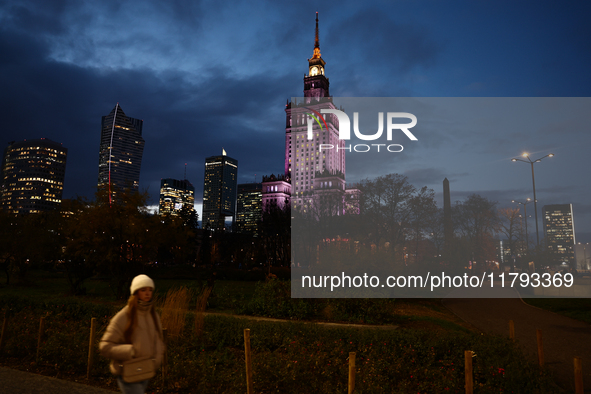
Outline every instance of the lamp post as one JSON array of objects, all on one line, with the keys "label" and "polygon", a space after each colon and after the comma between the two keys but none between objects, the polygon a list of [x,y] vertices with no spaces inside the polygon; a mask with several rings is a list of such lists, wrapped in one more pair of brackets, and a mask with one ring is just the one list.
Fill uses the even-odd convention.
[{"label": "lamp post", "polygon": [[513,203],[517,203],[523,205],[524,207],[525,226],[526,238],[526,252],[530,251],[529,250],[528,225],[527,220],[528,219],[527,214],[527,204],[532,202],[530,198],[526,198],[526,202],[521,202],[514,200],[512,200]]},{"label": "lamp post", "polygon": [[551,153],[538,159],[532,161],[528,153],[524,152],[521,156],[527,159],[527,160],[516,158],[510,159],[514,162],[519,161],[531,164],[532,180],[533,187],[534,207],[535,213],[536,235],[536,250],[539,250],[539,238],[538,217],[537,202],[535,184],[534,168],[534,164],[539,162],[543,159],[547,157],[553,157],[555,154]]}]

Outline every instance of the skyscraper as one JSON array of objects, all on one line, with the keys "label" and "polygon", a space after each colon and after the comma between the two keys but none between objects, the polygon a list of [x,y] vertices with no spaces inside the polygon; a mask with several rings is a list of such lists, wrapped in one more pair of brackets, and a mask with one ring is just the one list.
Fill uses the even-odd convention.
[{"label": "skyscraper", "polygon": [[236,204],[237,194],[237,175],[238,161],[227,156],[223,148],[221,156],[214,156],[206,158],[205,163],[202,222],[204,227],[208,225],[211,229],[218,230],[223,230],[225,227],[225,221],[226,217],[232,217],[232,223],[235,223]]},{"label": "skyscraper", "polygon": [[60,205],[62,197],[67,155],[67,150],[59,143],[46,139],[35,139],[11,143],[5,150],[2,163],[2,173],[0,195],[0,203],[3,208],[14,214],[33,213],[54,209]]},{"label": "skyscraper", "polygon": [[143,120],[127,117],[118,103],[107,116],[102,116],[99,156],[98,188],[107,187],[110,199],[116,189],[131,188],[137,189],[139,185],[141,163],[145,141],[142,137]]},{"label": "skyscraper", "polygon": [[568,262],[574,269],[574,247],[575,241],[574,224],[572,208],[572,204],[556,204],[552,205],[546,205],[543,207],[544,227],[547,250],[552,253],[554,263],[559,264],[563,262]]},{"label": "skyscraper", "polygon": [[170,178],[160,180],[161,184],[159,206],[159,215],[169,214],[176,216],[185,207],[190,210],[194,210],[194,186],[187,180],[178,180]]},{"label": "skyscraper", "polygon": [[258,225],[262,216],[262,183],[247,183],[245,184],[238,184],[237,189],[236,228],[236,232],[241,233],[247,233],[253,235],[257,235],[258,231]]},{"label": "skyscraper", "polygon": [[581,244],[580,242],[574,245],[574,252],[576,264],[576,269],[589,271],[591,268],[591,245],[588,243]]},{"label": "skyscraper", "polygon": [[[345,180],[345,159],[344,140],[339,140],[338,127],[338,120],[334,114],[323,114],[326,121],[323,128],[313,120],[312,115],[322,109],[337,109],[329,93],[329,81],[325,74],[325,68],[326,62],[322,59],[319,46],[318,13],[316,13],[315,43],[312,58],[308,60],[309,73],[304,78],[304,99],[300,102],[294,101],[286,105],[285,174],[291,181],[292,207],[304,211],[312,208],[314,200],[321,201],[330,201],[330,210],[336,210],[333,214],[343,214],[345,207],[344,201],[346,185]],[[330,144],[341,149],[334,149],[319,151],[320,144]],[[312,139],[308,138],[308,127],[312,128]]]}]

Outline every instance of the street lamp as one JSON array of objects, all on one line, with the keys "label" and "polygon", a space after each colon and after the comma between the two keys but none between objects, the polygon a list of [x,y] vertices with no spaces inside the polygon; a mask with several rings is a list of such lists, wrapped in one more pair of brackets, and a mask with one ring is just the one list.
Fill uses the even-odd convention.
[{"label": "street lamp", "polygon": [[529,197],[528,199],[527,197],[526,202],[521,202],[514,200],[512,200],[513,203],[517,203],[523,205],[524,207],[525,224],[526,238],[526,252],[530,251],[529,250],[528,225],[527,220],[528,219],[527,214],[527,209],[526,205],[532,202],[532,201]]},{"label": "street lamp", "polygon": [[534,163],[538,163],[543,159],[547,157],[553,157],[555,154],[551,153],[538,159],[532,161],[528,153],[524,152],[521,156],[527,159],[527,160],[516,158],[510,159],[514,162],[519,161],[531,164],[532,179],[533,189],[534,205],[535,213],[536,235],[536,240],[537,244],[536,245],[538,251],[539,249],[539,236],[538,219],[537,202],[535,184],[534,167]]}]

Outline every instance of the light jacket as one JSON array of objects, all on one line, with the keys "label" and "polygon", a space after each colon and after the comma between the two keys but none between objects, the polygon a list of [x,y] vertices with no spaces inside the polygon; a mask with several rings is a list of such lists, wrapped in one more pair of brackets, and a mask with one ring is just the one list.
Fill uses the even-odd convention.
[{"label": "light jacket", "polygon": [[133,358],[154,356],[156,369],[160,366],[164,352],[165,347],[160,334],[162,329],[158,314],[156,314],[158,327],[155,327],[153,318],[149,308],[139,305],[137,311],[137,326],[132,335],[132,339],[131,344],[126,342],[124,338],[124,331],[129,319],[128,312],[129,308],[127,305],[113,317],[102,338],[99,345],[100,353],[105,357],[111,359],[110,370],[114,375],[122,375],[122,363]]}]

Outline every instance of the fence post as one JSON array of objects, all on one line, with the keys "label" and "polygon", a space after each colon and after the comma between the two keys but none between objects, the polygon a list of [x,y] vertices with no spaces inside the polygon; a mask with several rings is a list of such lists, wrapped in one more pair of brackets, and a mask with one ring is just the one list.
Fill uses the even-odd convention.
[{"label": "fence post", "polygon": [[5,313],[5,314],[0,335],[0,352],[1,352],[4,345],[4,343],[6,339],[5,335],[6,333],[6,329],[8,317],[8,313]]},{"label": "fence post", "polygon": [[250,335],[250,329],[244,329],[244,334],[245,354],[246,372],[247,390],[247,394],[253,394],[252,370],[251,359]]},{"label": "fence post", "polygon": [[468,350],[464,352],[465,354],[465,393],[468,394],[473,394],[473,368],[472,364],[473,352],[469,350]]},{"label": "fence post", "polygon": [[537,338],[538,356],[539,364],[540,368],[544,368],[544,356],[543,347],[542,330],[537,328],[536,333]]},{"label": "fence post", "polygon": [[575,357],[574,360],[574,364],[575,386],[575,394],[582,394],[584,393],[583,382],[582,363],[582,359],[579,357]]},{"label": "fence post", "polygon": [[40,320],[39,332],[38,337],[38,341],[36,358],[36,362],[39,362],[40,347],[41,347],[42,338],[44,327],[44,317],[41,317]]},{"label": "fence post", "polygon": [[93,365],[94,355],[95,334],[96,328],[96,318],[91,318],[90,336],[89,343],[88,361],[87,370],[87,379],[90,379],[91,370]]},{"label": "fence post", "polygon": [[515,335],[514,322],[515,321],[511,320],[509,322],[509,338],[513,341],[515,341]]},{"label": "fence post", "polygon": [[163,355],[162,370],[162,384],[164,388],[167,388],[166,382],[166,378],[168,371],[167,349],[168,348],[167,343],[167,329],[163,327],[162,332],[162,337],[165,347],[166,350]]},{"label": "fence post", "polygon": [[349,355],[349,368],[348,389],[348,394],[352,394],[354,390],[355,386],[355,365],[356,353],[354,352],[350,352]]}]

